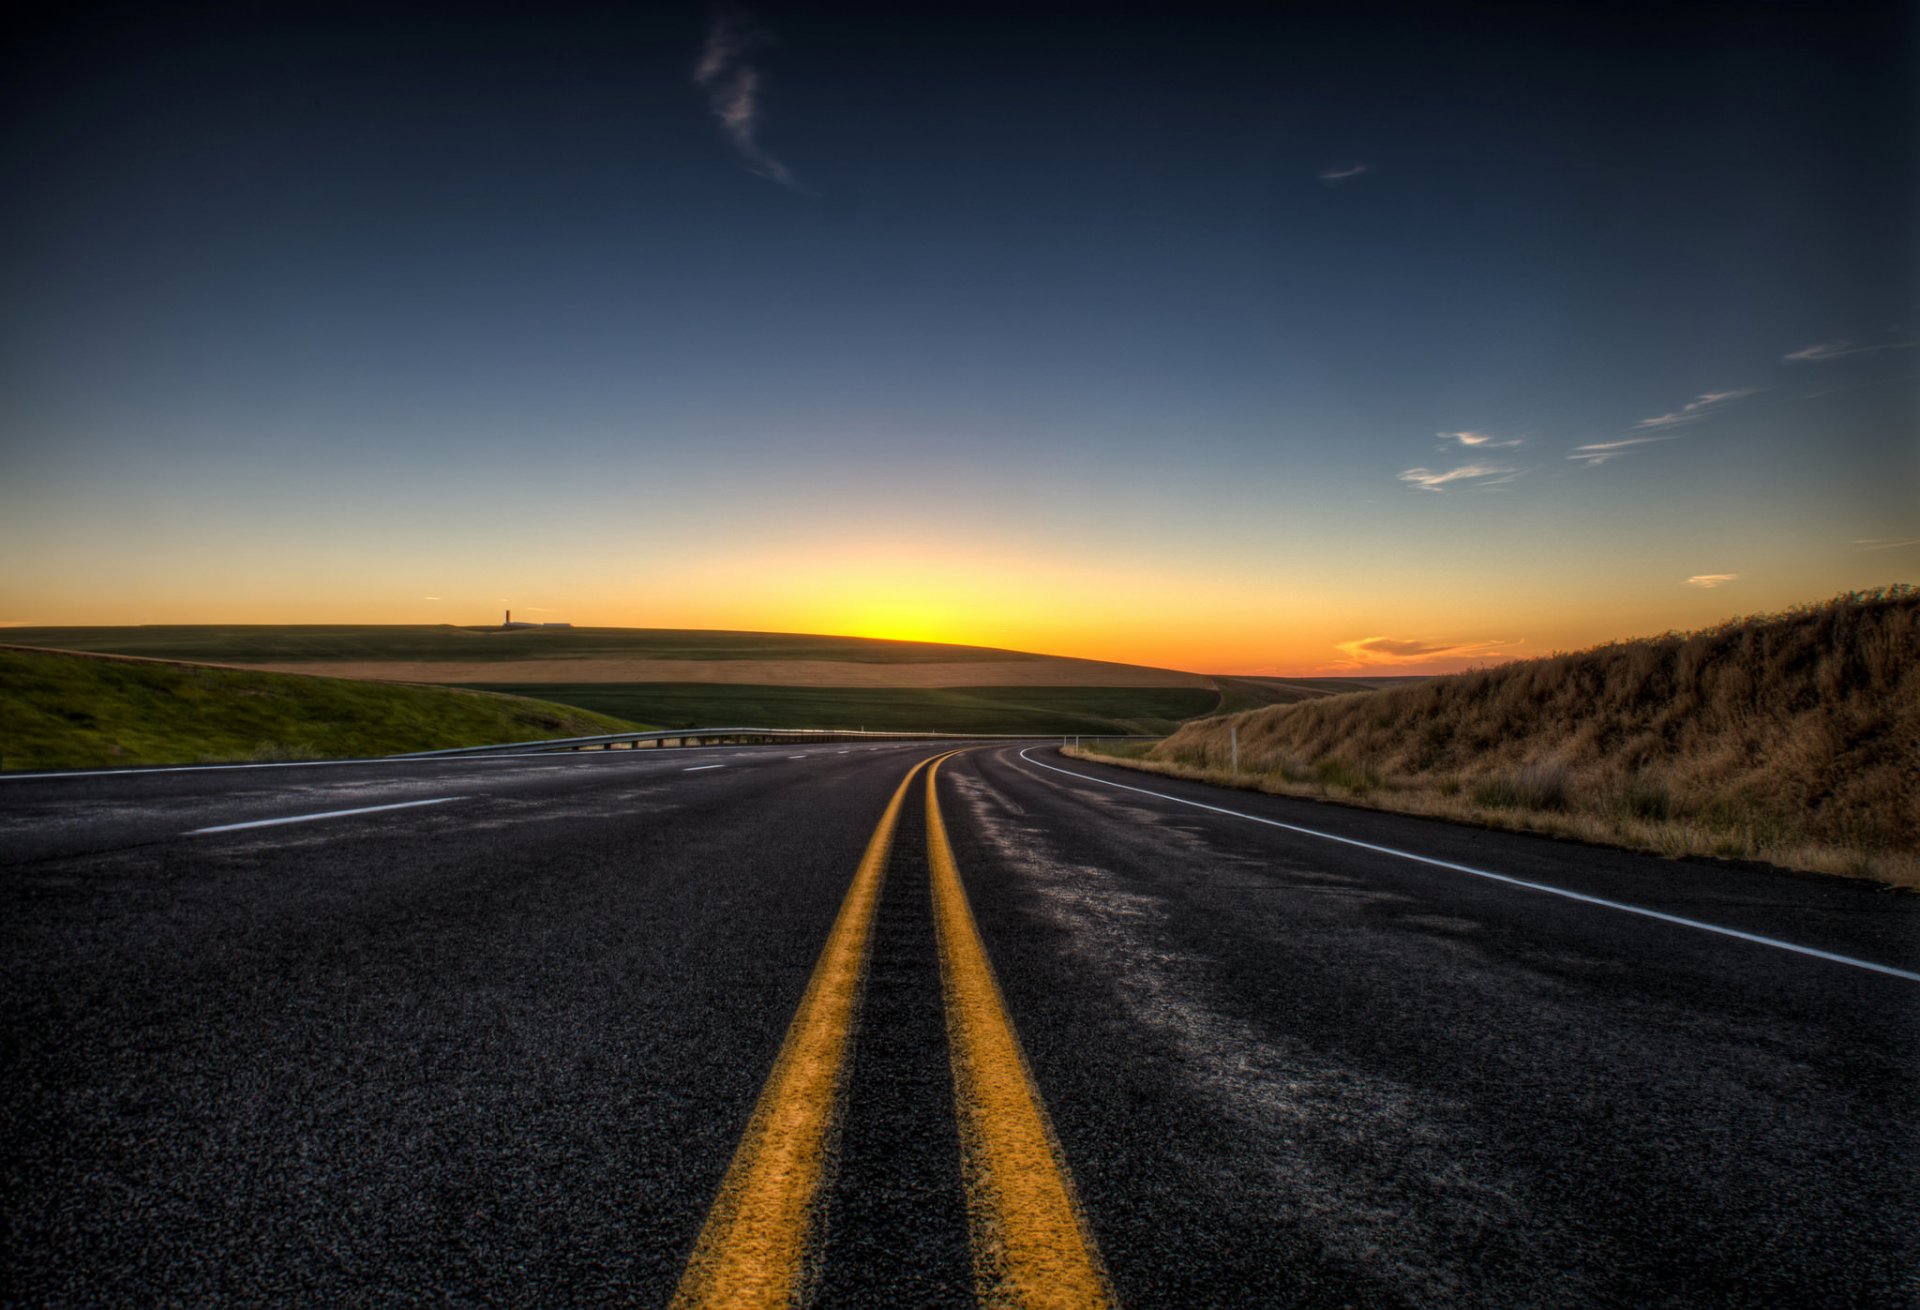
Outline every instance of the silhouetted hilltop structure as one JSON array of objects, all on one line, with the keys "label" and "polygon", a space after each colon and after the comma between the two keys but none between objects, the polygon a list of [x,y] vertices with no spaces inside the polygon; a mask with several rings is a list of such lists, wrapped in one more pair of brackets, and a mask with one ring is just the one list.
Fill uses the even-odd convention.
[{"label": "silhouetted hilltop structure", "polygon": [[526,629],[570,629],[572,625],[568,622],[543,622],[539,623],[519,622],[513,622],[510,609],[504,612],[503,622],[498,630],[503,631]]}]

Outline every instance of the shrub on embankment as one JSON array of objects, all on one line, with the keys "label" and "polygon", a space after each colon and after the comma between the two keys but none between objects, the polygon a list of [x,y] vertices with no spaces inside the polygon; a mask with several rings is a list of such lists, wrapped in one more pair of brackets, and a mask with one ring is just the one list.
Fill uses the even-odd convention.
[{"label": "shrub on embankment", "polygon": [[1670,853],[1731,856],[1920,885],[1920,591],[1900,585],[1685,633],[1631,641],[1436,679],[1421,684],[1273,708],[1190,723],[1145,754],[1140,764],[1229,782],[1229,725],[1237,726],[1242,784],[1614,842]]},{"label": "shrub on embankment", "polygon": [[409,751],[629,731],[636,726],[605,715],[531,699],[487,693],[15,648],[0,650],[0,767],[20,769],[378,756]]}]

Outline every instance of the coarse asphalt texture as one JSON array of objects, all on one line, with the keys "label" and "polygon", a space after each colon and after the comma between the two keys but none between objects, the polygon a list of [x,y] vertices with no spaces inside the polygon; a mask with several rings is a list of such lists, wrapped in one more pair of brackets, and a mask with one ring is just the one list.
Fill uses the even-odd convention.
[{"label": "coarse asphalt texture", "polygon": [[[907,769],[946,745],[728,748],[0,778],[1,1300],[18,1305],[365,1304],[664,1305],[672,1296],[875,824]],[[1920,898],[1841,880],[1682,861],[1187,783],[1064,758],[1050,746],[988,744],[950,759],[937,782],[948,835],[1011,1019],[1116,1295],[1125,1306],[1920,1306],[1920,982],[1476,877],[1255,822],[1262,817],[1904,970],[1920,972]],[[962,1306],[976,1303],[921,806],[903,807],[878,908],[814,1259],[813,1302],[827,1306]]]}]

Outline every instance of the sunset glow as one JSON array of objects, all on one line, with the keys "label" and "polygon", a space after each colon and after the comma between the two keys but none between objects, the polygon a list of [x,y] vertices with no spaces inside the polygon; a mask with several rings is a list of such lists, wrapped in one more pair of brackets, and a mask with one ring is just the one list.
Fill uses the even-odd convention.
[{"label": "sunset glow", "polygon": [[[779,39],[719,40],[703,6],[660,7],[523,52],[510,14],[474,10],[455,58],[425,19],[281,11],[245,27],[145,10],[96,27],[47,16],[15,80],[5,401],[0,402],[0,624],[492,622],[502,609],[590,625],[805,631],[960,642],[1217,672],[1443,671],[1759,612],[1913,577],[1920,557],[1915,328],[1908,279],[1912,150],[1902,148],[1896,45],[1804,9],[1730,12],[1655,40],[1633,13],[1401,18],[1406,39],[1383,55],[1359,20],[1276,15],[1196,28],[1176,12],[1060,33],[797,5],[757,17]],[[1562,94],[1604,63],[1610,92]],[[1737,48],[1724,85],[1693,74]],[[1503,106],[1494,118],[1456,95],[1466,85]],[[1827,169],[1836,148],[1873,163]]]}]

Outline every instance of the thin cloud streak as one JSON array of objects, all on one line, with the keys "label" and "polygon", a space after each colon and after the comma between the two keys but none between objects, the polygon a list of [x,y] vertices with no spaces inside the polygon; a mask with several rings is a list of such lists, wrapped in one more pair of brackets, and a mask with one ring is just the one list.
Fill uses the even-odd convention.
[{"label": "thin cloud streak", "polygon": [[1435,434],[1443,439],[1455,441],[1462,446],[1480,450],[1485,450],[1517,447],[1524,444],[1523,439],[1497,439],[1488,434],[1470,431],[1439,432]]},{"label": "thin cloud streak", "polygon": [[1409,658],[1446,652],[1453,647],[1415,640],[1399,640],[1382,637],[1375,637],[1344,644],[1341,648],[1355,653],[1362,652],[1393,658]]},{"label": "thin cloud streak", "polygon": [[771,156],[759,143],[761,74],[747,59],[751,52],[772,38],[740,10],[717,8],[694,73],[694,83],[708,91],[709,106],[751,174],[810,195],[785,164]]},{"label": "thin cloud streak", "polygon": [[1610,441],[1586,443],[1575,448],[1565,457],[1588,467],[1596,467],[1633,452],[1639,447],[1678,439],[1685,434],[1676,430],[1699,421],[1725,405],[1760,392],[1766,388],[1742,388],[1704,393],[1674,411],[1638,421],[1629,431],[1640,435],[1631,435]]},{"label": "thin cloud streak", "polygon": [[1852,347],[1850,342],[1843,340],[1831,342],[1815,343],[1783,355],[1782,362],[1791,363],[1821,362],[1861,352],[1861,348]]},{"label": "thin cloud streak", "polygon": [[1871,345],[1856,346],[1850,340],[1839,339],[1829,342],[1814,343],[1782,356],[1782,363],[1817,363],[1855,355],[1877,353],[1882,351],[1908,349],[1920,345],[1920,341],[1904,340]]},{"label": "thin cloud streak", "polygon": [[1585,466],[1593,467],[1630,453],[1637,447],[1676,440],[1680,434],[1670,434],[1623,438],[1608,442],[1590,443],[1577,447],[1567,455],[1567,459],[1582,462]]},{"label": "thin cloud streak", "polygon": [[1736,573],[1722,573],[1720,574],[1709,574],[1695,575],[1686,579],[1684,585],[1690,586],[1701,589],[1713,589],[1737,580],[1743,575]]},{"label": "thin cloud streak", "polygon": [[1345,658],[1340,668],[1409,667],[1441,661],[1475,660],[1519,653],[1512,648],[1523,646],[1525,640],[1434,641],[1371,636],[1336,643],[1335,647]]},{"label": "thin cloud streak", "polygon": [[1870,551],[1878,551],[1896,549],[1920,545],[1920,538],[1895,539],[1889,538],[1872,538],[1870,539],[1857,539],[1852,543],[1858,548]]},{"label": "thin cloud streak", "polygon": [[1523,470],[1511,465],[1490,463],[1467,465],[1444,471],[1418,467],[1405,470],[1398,475],[1398,480],[1425,491],[1444,492],[1456,483],[1477,488],[1502,485],[1513,481],[1522,475]]},{"label": "thin cloud streak", "polygon": [[1757,393],[1761,388],[1747,388],[1727,391],[1705,393],[1675,411],[1640,421],[1634,425],[1636,430],[1666,427],[1695,422],[1707,416],[1707,411],[1731,401],[1743,398]]},{"label": "thin cloud streak", "polygon": [[1327,169],[1316,174],[1321,183],[1331,186],[1338,186],[1373,171],[1371,165],[1357,162],[1347,166]]}]

